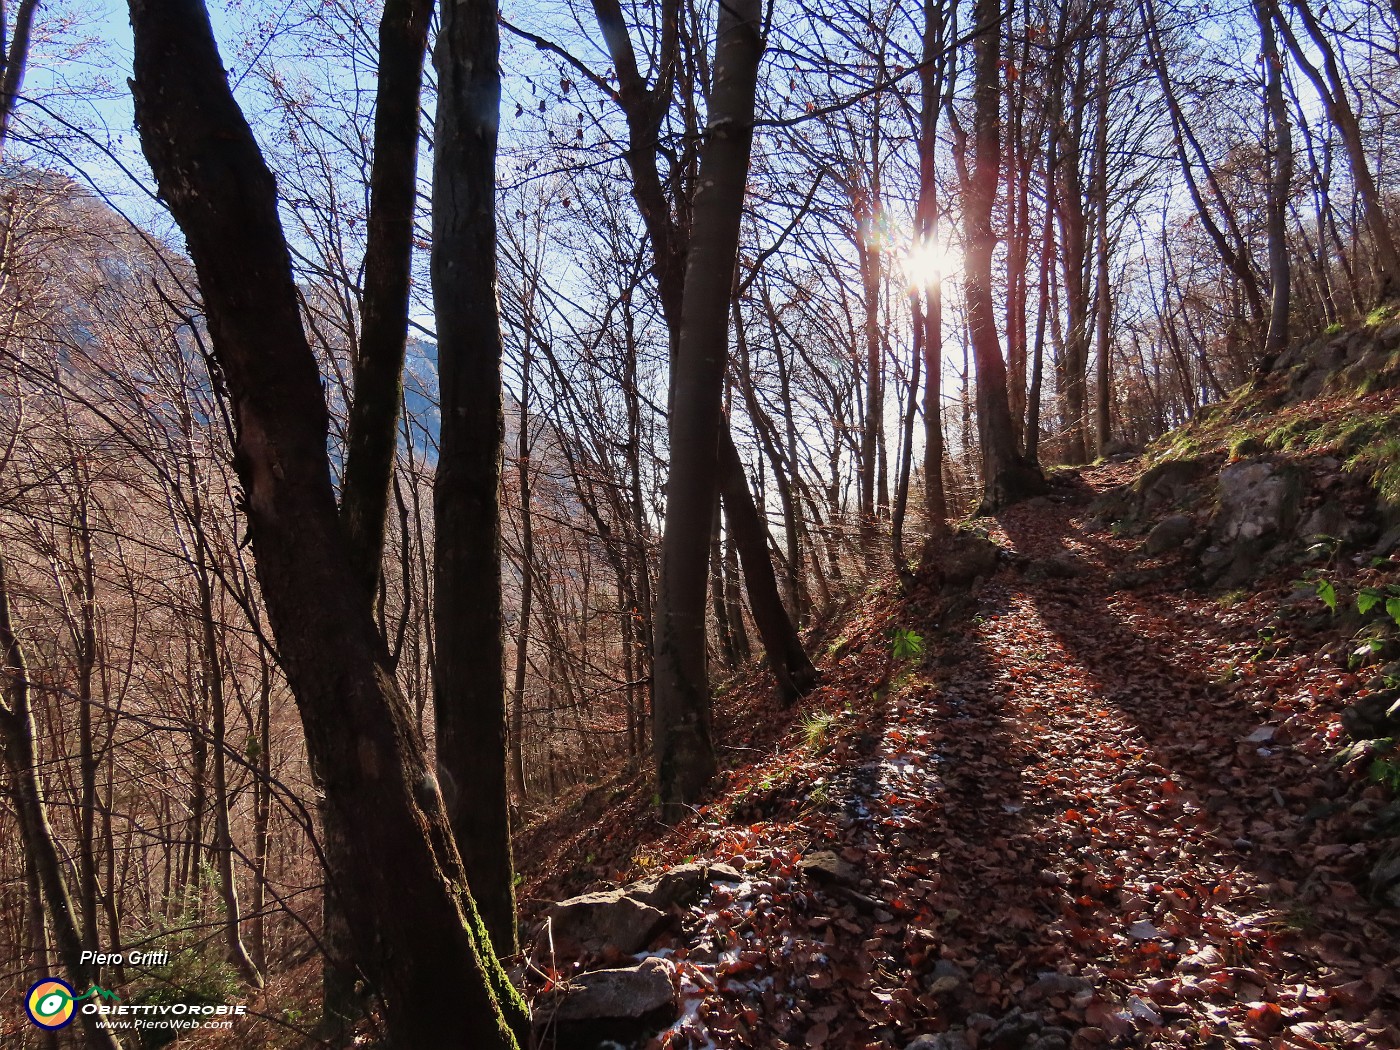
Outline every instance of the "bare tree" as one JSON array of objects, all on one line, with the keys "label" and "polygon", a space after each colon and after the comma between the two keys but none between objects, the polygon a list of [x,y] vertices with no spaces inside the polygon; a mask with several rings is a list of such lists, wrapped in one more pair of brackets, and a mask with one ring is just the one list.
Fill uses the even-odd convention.
[{"label": "bare tree", "polygon": [[[395,1039],[409,1045],[445,1045],[466,1038],[483,1047],[512,1047],[529,1040],[524,1008],[495,959],[474,905],[424,744],[403,700],[350,561],[332,493],[326,447],[327,415],[317,370],[303,331],[272,180],[242,113],[230,93],[207,13],[199,0],[132,0],[130,10],[136,45],[133,91],[142,143],[164,197],[182,228],[200,281],[214,351],[228,386],[237,432],[236,458],[263,597],[303,719],[311,761],[327,793],[326,818],[338,825],[347,847],[345,867],[334,872],[359,957],[386,1000],[386,1018]],[[461,1011],[436,1009],[444,981],[460,995]]]}]

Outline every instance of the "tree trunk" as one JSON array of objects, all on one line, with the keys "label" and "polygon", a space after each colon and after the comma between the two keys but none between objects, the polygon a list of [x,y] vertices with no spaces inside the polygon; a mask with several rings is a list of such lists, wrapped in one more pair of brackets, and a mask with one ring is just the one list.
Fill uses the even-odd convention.
[{"label": "tree trunk", "polygon": [[[301,326],[288,249],[279,223],[275,185],[228,84],[206,11],[200,0],[130,0],[136,59],[132,84],[141,141],[163,197],[183,231],[198,276],[213,348],[227,384],[237,430],[235,457],[262,594],[289,682],[301,713],[312,768],[325,790],[327,817],[343,834],[347,852],[337,878],[358,957],[383,997],[389,1034],[400,1047],[516,1048],[529,1037],[525,1006],[499,966],[475,907],[422,738],[399,687],[350,558],[335,504],[326,445],[328,417],[317,366]],[[452,988],[456,1010],[442,1010],[442,988]],[[451,110],[453,91],[446,85],[442,105]],[[453,52],[448,26],[444,26],[444,51]],[[488,22],[494,40],[494,8]]]},{"label": "tree trunk", "polygon": [[1267,198],[1268,253],[1271,288],[1269,322],[1263,353],[1258,368],[1259,375],[1266,374],[1286,348],[1289,337],[1290,282],[1291,274],[1289,247],[1287,243],[1287,211],[1293,172],[1291,119],[1283,91],[1283,61],[1279,53],[1273,19],[1267,0],[1254,0],[1256,20],[1260,32],[1262,57],[1265,64],[1265,98],[1273,139],[1269,152],[1272,171]]},{"label": "tree trunk", "polygon": [[[26,851],[25,860],[26,886],[28,897],[25,903],[26,928],[31,956],[30,972],[27,982],[31,985],[42,981],[53,972],[49,958],[49,944],[45,915],[43,891],[37,868],[31,856]],[[44,1050],[59,1050],[59,1037],[56,1030],[36,1034],[38,1045]]]},{"label": "tree trunk", "polygon": [[1016,446],[1007,396],[1007,377],[996,326],[991,280],[992,256],[997,239],[991,223],[999,169],[999,70],[1001,15],[999,0],[976,0],[975,12],[978,36],[975,45],[974,133],[975,163],[963,198],[967,244],[965,292],[971,341],[977,369],[978,430],[983,460],[983,494],[980,513],[991,513],[1044,488],[1039,472],[1025,463]]},{"label": "tree trunk", "polygon": [[737,546],[744,573],[753,618],[784,702],[791,703],[810,691],[819,681],[818,672],[806,654],[794,625],[783,606],[769,551],[768,528],[753,500],[741,460],[727,426],[722,426],[719,441],[721,490],[726,518],[732,531],[732,543]]},{"label": "tree trunk", "polygon": [[[385,536],[389,490],[397,448],[397,424],[402,395],[402,375],[407,341],[420,131],[420,94],[433,0],[385,0],[379,27],[378,86],[376,99],[360,329],[346,437],[346,453],[340,513],[347,536],[352,564],[368,606],[378,589]],[[359,1011],[344,917],[332,913],[338,895],[328,892],[323,899],[323,945],[327,955],[323,993],[323,1035],[332,1036],[344,1031]],[[323,825],[328,853],[340,850],[333,825]]]},{"label": "tree trunk", "polygon": [[673,216],[655,160],[661,123],[671,102],[681,39],[679,0],[663,0],[659,5],[662,36],[658,50],[658,84],[650,89],[641,75],[620,0],[592,0],[593,10],[610,57],[618,85],[615,97],[628,125],[628,144],[623,156],[631,175],[632,193],[651,242],[655,274],[673,360],[679,343],[686,272],[686,238]]},{"label": "tree trunk", "polygon": [[[34,722],[30,707],[29,682],[23,652],[12,626],[4,562],[0,559],[0,671],[0,745],[25,848],[43,895],[65,975],[75,991],[83,994],[97,979],[96,967],[82,961],[84,942],[63,875],[63,864],[54,832],[48,820],[34,746]],[[99,1050],[120,1050],[121,1044],[96,1014],[87,1014],[76,1008],[90,1046]]]},{"label": "tree trunk", "polygon": [[[1174,145],[1184,180],[1198,216],[1226,266],[1240,281],[1250,306],[1251,317],[1262,321],[1263,309],[1256,275],[1226,200],[1196,136],[1185,119],[1171,78],[1162,44],[1153,0],[1142,0],[1141,10],[1149,59],[1166,103],[1172,127]],[[1202,167],[1208,184],[1216,200],[1224,210],[1224,220],[1232,233],[1230,239],[1216,222],[1206,203],[1194,173],[1187,151],[1188,143]]]},{"label": "tree trunk", "polygon": [[737,670],[740,664],[730,620],[730,613],[725,576],[725,560],[722,539],[722,517],[720,496],[716,493],[713,508],[711,529],[709,542],[710,546],[709,563],[710,601],[714,617],[719,653],[724,665],[731,671]]},{"label": "tree trunk", "polygon": [[[631,189],[650,241],[662,315],[668,328],[672,365],[670,406],[675,405],[677,368],[683,308],[689,283],[686,270],[690,249],[690,228],[673,217],[657,167],[658,129],[671,98],[680,45],[680,4],[670,0],[661,3],[657,85],[649,89],[637,66],[637,59],[618,0],[594,0],[592,6],[618,78],[615,99],[627,121],[627,149],[624,155],[631,177]],[[725,602],[713,597],[725,660],[731,666],[748,658],[748,639],[743,634],[742,616],[734,615],[735,606],[725,590]],[[712,552],[715,582],[726,576],[722,559]],[[636,386],[629,384],[629,421]],[[763,601],[749,592],[750,608]],[[655,626],[650,628],[652,649],[655,653]],[[637,508],[642,506],[639,486],[635,495]],[[746,567],[745,583],[752,585],[753,578]],[[738,322],[738,301],[734,301],[735,326]],[[653,672],[652,691],[658,680]],[[794,608],[794,616],[801,616],[801,610]]]},{"label": "tree trunk", "polygon": [[743,594],[745,581],[741,578],[740,561],[735,539],[736,528],[728,507],[724,507],[723,579],[724,603],[737,665],[742,666],[752,658],[752,649],[748,629],[745,622]]},{"label": "tree trunk", "polygon": [[32,34],[33,19],[38,6],[38,0],[22,0],[17,10],[8,51],[0,56],[5,64],[0,72],[0,157],[2,157],[8,138],[12,117],[19,98],[27,63]]},{"label": "tree trunk", "polygon": [[434,490],[435,521],[437,662],[435,684],[438,761],[456,781],[463,802],[451,819],[471,887],[498,955],[515,954],[517,938],[506,772],[507,754],[501,591],[500,494],[503,421],[500,330],[496,290],[495,160],[500,91],[496,0],[467,0],[444,6],[435,56],[439,90],[435,144],[432,275],[439,344],[438,364],[442,422]]},{"label": "tree trunk", "polygon": [[900,452],[897,468],[895,493],[891,524],[891,547],[895,569],[901,580],[909,580],[911,575],[904,547],[904,526],[908,503],[908,496],[912,466],[912,446],[924,352],[923,343],[925,328],[919,293],[915,291],[910,294],[912,329],[912,366],[908,389],[909,393],[907,408],[903,408],[901,413]]},{"label": "tree trunk", "polygon": [[369,596],[376,591],[383,548],[391,476],[395,459],[408,326],[420,130],[420,93],[433,0],[386,0],[380,22],[378,71],[363,293],[361,299],[361,327],[348,420],[341,509],[355,570]]},{"label": "tree trunk", "polygon": [[1309,36],[1323,61],[1323,70],[1319,70],[1304,51],[1292,29],[1277,8],[1276,0],[1266,0],[1273,9],[1278,26],[1295,60],[1317,90],[1329,118],[1337,129],[1347,153],[1354,185],[1361,201],[1363,215],[1374,244],[1380,299],[1390,299],[1400,295],[1400,255],[1384,207],[1379,188],[1366,155],[1366,143],[1349,96],[1333,43],[1305,0],[1289,0],[1290,6],[1301,16]]},{"label": "tree trunk", "polygon": [[688,252],[679,344],[676,349],[673,385],[676,394],[669,420],[670,467],[654,630],[655,721],[654,746],[661,804],[665,815],[673,820],[704,791],[717,767],[709,727],[711,701],[705,655],[705,588],[712,503],[716,489],[724,378],[727,361],[728,306],[750,155],[757,71],[763,50],[759,0],[728,0],[720,5],[709,125],[701,152],[699,187],[694,201],[694,232]]},{"label": "tree trunk", "polygon": [[863,334],[864,338],[865,400],[859,449],[860,458],[859,489],[860,542],[867,565],[873,567],[877,556],[876,543],[878,514],[876,500],[879,432],[883,429],[883,363],[880,351],[879,300],[882,272],[880,245],[876,238],[876,224],[879,213],[879,196],[874,193],[864,209],[857,208],[857,248],[861,272],[864,315]]},{"label": "tree trunk", "polygon": [[[918,341],[923,351],[925,452],[924,457],[925,510],[927,537],[920,558],[920,569],[930,568],[936,556],[938,544],[947,533],[947,506],[943,480],[944,439],[942,405],[942,282],[936,282],[922,290],[927,304],[922,312],[916,311],[915,323],[924,329]],[[937,246],[938,214],[936,156],[938,115],[941,111],[946,75],[946,60],[942,60],[945,32],[945,8],[942,0],[925,0],[922,47],[923,66],[920,71],[921,102],[919,144],[919,193],[916,209],[916,235],[922,244]]]},{"label": "tree trunk", "polygon": [[529,434],[529,405],[531,394],[531,350],[527,334],[522,357],[522,386],[517,447],[518,484],[521,519],[521,591],[519,621],[516,640],[512,698],[510,744],[510,769],[515,791],[522,803],[526,797],[526,787],[523,743],[525,687],[534,587],[534,540],[531,481],[531,446]]},{"label": "tree trunk", "polygon": [[[1052,309],[1050,283],[1054,265],[1054,221],[1053,210],[1047,202],[1044,218],[1040,259],[1037,317],[1034,347],[1032,352],[1030,390],[1028,398],[1025,445],[1025,457],[1030,464],[1038,464],[1041,402],[1043,379],[1044,353],[1049,310]],[[1046,185],[1050,185],[1055,164],[1053,145],[1046,159]]]},{"label": "tree trunk", "polygon": [[[795,625],[800,626],[809,603],[802,575],[801,512],[794,479],[795,467],[789,462],[783,449],[783,440],[771,418],[765,413],[754,386],[748,341],[742,319],[739,300],[736,295],[733,304],[736,343],[740,357],[741,386],[749,416],[753,421],[767,460],[772,470],[783,514],[785,549],[783,566],[786,607]],[[791,426],[790,386],[783,352],[770,314],[770,331],[773,336],[773,350],[783,408],[779,411],[787,425]],[[765,309],[771,307],[765,296]]]},{"label": "tree trunk", "polygon": [[240,927],[241,911],[233,869],[233,847],[229,816],[229,804],[225,757],[226,739],[226,707],[211,588],[205,550],[206,538],[201,524],[202,504],[197,484],[192,487],[192,504],[195,532],[195,567],[201,618],[205,690],[212,716],[210,725],[213,762],[214,849],[220,881],[220,892],[225,912],[223,926],[228,956],[245,982],[256,988],[262,987],[262,977],[243,944]]},{"label": "tree trunk", "polygon": [[1109,7],[1104,3],[1100,8],[1097,24],[1099,50],[1097,63],[1093,193],[1095,209],[1096,398],[1095,434],[1097,454],[1102,457],[1111,437],[1111,406],[1110,383],[1112,342],[1110,328],[1112,313],[1110,290],[1108,225],[1109,209],[1108,165],[1109,161],[1108,112],[1110,93],[1108,62],[1110,43],[1108,19]]},{"label": "tree trunk", "polygon": [[268,966],[266,910],[272,797],[272,770],[270,753],[271,735],[271,671],[268,652],[260,646],[259,653],[260,675],[255,729],[257,743],[256,754],[252,756],[254,769],[254,810],[253,827],[255,881],[252,901],[253,919],[253,958],[260,970],[266,971]]}]

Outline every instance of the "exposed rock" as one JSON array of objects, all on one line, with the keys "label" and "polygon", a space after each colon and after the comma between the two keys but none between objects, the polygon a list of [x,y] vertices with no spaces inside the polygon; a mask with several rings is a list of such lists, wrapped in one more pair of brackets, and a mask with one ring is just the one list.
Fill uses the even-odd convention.
[{"label": "exposed rock", "polygon": [[967,975],[963,969],[951,960],[940,959],[934,965],[926,980],[928,992],[935,996],[959,995],[969,990],[970,986]]},{"label": "exposed rock", "polygon": [[920,1036],[906,1046],[904,1050],[971,1050],[971,1045],[964,1030],[960,1029],[951,1029],[946,1032]]},{"label": "exposed rock", "polygon": [[627,1043],[665,1027],[679,1015],[678,985],[674,965],[667,960],[648,958],[636,966],[587,972],[578,975],[559,988],[537,998],[533,1010],[533,1023],[538,1030],[551,1032],[556,1046],[578,1050],[599,1047],[608,1041]]},{"label": "exposed rock", "polygon": [[1370,872],[1368,878],[1373,897],[1377,900],[1393,908],[1400,909],[1400,849],[1396,849],[1383,856]]},{"label": "exposed rock", "polygon": [[1359,360],[1370,346],[1369,340],[1361,332],[1352,332],[1332,337],[1324,342],[1311,344],[1303,348],[1294,361],[1289,377],[1290,394],[1296,399],[1305,399],[1317,396],[1324,388],[1333,374],[1351,361]]},{"label": "exposed rock", "polygon": [[1155,511],[1177,503],[1190,493],[1209,471],[1208,465],[1199,459],[1168,460],[1155,466],[1142,475],[1133,487],[1136,498],[1138,516],[1150,516]]},{"label": "exposed rock", "polygon": [[806,876],[814,881],[831,885],[854,887],[859,884],[859,876],[855,868],[833,851],[819,851],[805,856],[800,863],[799,868]]},{"label": "exposed rock", "polygon": [[1107,490],[1091,502],[1088,508],[1089,517],[1100,524],[1117,523],[1133,527],[1156,518],[1164,511],[1188,504],[1200,495],[1200,485],[1212,470],[1208,462],[1196,459],[1173,459],[1155,465],[1131,485]]},{"label": "exposed rock", "polygon": [[1195,522],[1190,516],[1183,514],[1173,514],[1159,521],[1149,533],[1143,546],[1144,553],[1154,557],[1178,548],[1191,539],[1195,532]]},{"label": "exposed rock", "polygon": [[1358,359],[1337,373],[1337,384],[1351,389],[1384,389],[1392,385],[1388,372],[1393,358],[1389,352],[1377,345],[1373,345]]},{"label": "exposed rock", "polygon": [[1227,464],[1220,472],[1218,488],[1219,505],[1212,531],[1218,542],[1226,543],[1266,539],[1288,533],[1296,520],[1298,499],[1301,494],[1301,480],[1295,467],[1260,461]]},{"label": "exposed rock", "polygon": [[1260,460],[1230,464],[1221,469],[1218,484],[1218,504],[1211,527],[1212,547],[1201,557],[1201,566],[1208,579],[1215,579],[1227,585],[1242,583],[1254,577],[1260,569],[1263,556],[1282,539],[1292,534],[1296,524],[1302,489],[1302,476],[1294,466]]},{"label": "exposed rock", "polygon": [[977,580],[989,577],[998,570],[1002,549],[986,535],[964,529],[950,536],[940,552],[939,565],[942,583],[945,587],[966,588],[972,586]]},{"label": "exposed rock", "polygon": [[1111,439],[1105,443],[1100,454],[1106,459],[1113,459],[1117,457],[1125,457],[1130,458],[1139,454],[1142,450],[1130,442],[1123,439]]},{"label": "exposed rock", "polygon": [[1324,343],[1320,340],[1315,340],[1311,342],[1294,342],[1275,359],[1271,372],[1280,374],[1287,372],[1296,367],[1301,363],[1310,359]]},{"label": "exposed rock", "polygon": [[1032,999],[1041,999],[1056,996],[1073,996],[1093,989],[1093,983],[1085,977],[1049,971],[1040,974],[1035,982],[1026,989],[1026,996]]},{"label": "exposed rock", "polygon": [[1014,1008],[1011,1012],[998,1019],[993,1026],[979,1041],[979,1046],[991,1050],[1022,1050],[1037,1042],[1044,1031],[1044,1023],[1036,1016]]},{"label": "exposed rock", "polygon": [[1388,556],[1394,551],[1400,548],[1400,524],[1389,528],[1382,534],[1378,542],[1371,552],[1371,557],[1383,558]]},{"label": "exposed rock", "polygon": [[650,906],[664,911],[674,906],[688,906],[700,898],[709,885],[716,882],[736,883],[743,880],[743,875],[731,867],[721,864],[689,863],[672,868],[657,875],[630,885],[624,889],[629,896]]},{"label": "exposed rock", "polygon": [[930,972],[935,979],[954,978],[966,983],[968,978],[964,969],[956,963],[948,959],[938,959]]},{"label": "exposed rock", "polygon": [[1033,564],[1032,570],[1035,574],[1049,578],[1068,579],[1082,577],[1091,571],[1091,567],[1077,554],[1068,550],[1062,550]]},{"label": "exposed rock", "polygon": [[539,935],[538,944],[547,951],[552,943],[555,953],[567,957],[601,952],[609,946],[624,954],[632,954],[644,948],[669,920],[667,913],[629,895],[626,888],[586,894],[554,904],[547,912],[547,920]]},{"label": "exposed rock", "polygon": [[1400,689],[1383,689],[1360,698],[1341,711],[1341,719],[1344,730],[1355,740],[1381,739],[1400,735]]},{"label": "exposed rock", "polygon": [[1368,522],[1362,522],[1351,517],[1339,502],[1329,501],[1318,507],[1306,517],[1297,529],[1297,538],[1310,543],[1326,538],[1335,539],[1350,544],[1358,543],[1375,536],[1375,526]]},{"label": "exposed rock", "polygon": [[1135,501],[1133,489],[1131,485],[1122,485],[1105,490],[1092,500],[1086,510],[1090,524],[1096,528],[1103,528],[1111,523],[1121,521],[1130,517]]}]

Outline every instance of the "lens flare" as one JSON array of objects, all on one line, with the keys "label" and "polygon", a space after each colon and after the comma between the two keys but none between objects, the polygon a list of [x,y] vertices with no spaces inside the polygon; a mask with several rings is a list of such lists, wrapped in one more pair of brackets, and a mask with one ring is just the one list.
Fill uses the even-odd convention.
[{"label": "lens flare", "polygon": [[905,256],[904,267],[906,277],[911,287],[916,289],[929,287],[943,282],[956,274],[960,261],[957,250],[949,243],[937,238],[927,238],[916,242]]}]

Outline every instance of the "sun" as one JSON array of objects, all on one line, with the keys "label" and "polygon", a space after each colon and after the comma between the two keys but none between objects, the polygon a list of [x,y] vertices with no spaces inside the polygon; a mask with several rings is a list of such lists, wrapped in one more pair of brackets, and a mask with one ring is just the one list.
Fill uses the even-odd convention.
[{"label": "sun", "polygon": [[959,253],[950,243],[938,238],[926,238],[914,244],[905,256],[904,265],[905,275],[912,289],[927,288],[947,280],[956,274],[960,263]]}]

